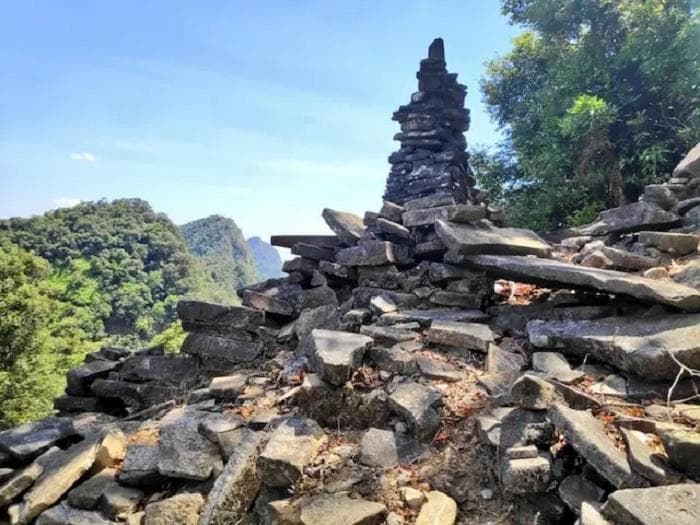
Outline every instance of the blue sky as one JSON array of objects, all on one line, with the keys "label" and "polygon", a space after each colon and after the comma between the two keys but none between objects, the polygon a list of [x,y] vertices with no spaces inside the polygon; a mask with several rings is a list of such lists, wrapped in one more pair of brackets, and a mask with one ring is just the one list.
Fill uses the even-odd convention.
[{"label": "blue sky", "polygon": [[64,2],[23,0],[4,4],[0,27],[0,217],[26,216],[81,200],[139,196],[180,223],[217,213],[233,218],[248,236],[325,231],[320,212],[324,206],[358,212],[378,209],[388,168],[387,157],[397,147],[391,138],[399,129],[390,114],[416,90],[415,72],[433,37],[445,38],[447,65],[468,87],[467,105],[472,111],[472,126],[466,137],[471,144],[490,144],[500,137],[484,110],[477,84],[485,61],[507,51],[517,29],[508,25],[497,0],[411,1],[229,1],[121,0],[117,2],[74,0]]}]

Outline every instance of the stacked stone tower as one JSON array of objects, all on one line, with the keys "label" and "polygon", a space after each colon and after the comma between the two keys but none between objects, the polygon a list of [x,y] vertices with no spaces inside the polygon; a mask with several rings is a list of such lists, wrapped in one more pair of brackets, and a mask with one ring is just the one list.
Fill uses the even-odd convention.
[{"label": "stacked stone tower", "polygon": [[401,131],[393,138],[401,143],[400,149],[388,158],[392,166],[387,182],[384,199],[399,204],[421,197],[443,193],[453,197],[457,203],[468,201],[474,180],[470,172],[464,134],[469,125],[469,112],[464,106],[466,87],[457,82],[457,74],[447,72],[445,59],[443,39],[437,38],[429,47],[428,58],[421,61],[418,73],[418,91],[411,96],[411,103],[399,107],[392,117],[401,124]]}]

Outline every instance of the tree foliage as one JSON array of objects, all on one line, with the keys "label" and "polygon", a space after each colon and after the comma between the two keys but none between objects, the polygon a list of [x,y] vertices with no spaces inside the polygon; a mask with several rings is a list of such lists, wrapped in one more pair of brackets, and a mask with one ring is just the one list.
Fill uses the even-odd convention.
[{"label": "tree foliage", "polygon": [[506,205],[510,221],[541,230],[588,221],[597,211],[636,199],[645,185],[666,178],[681,158],[700,138],[700,21],[689,0],[503,0],[503,13],[527,30],[515,38],[511,52],[489,63],[481,88],[492,117],[505,132],[508,140],[496,151],[476,151],[474,166],[482,186],[499,186],[499,196]]}]

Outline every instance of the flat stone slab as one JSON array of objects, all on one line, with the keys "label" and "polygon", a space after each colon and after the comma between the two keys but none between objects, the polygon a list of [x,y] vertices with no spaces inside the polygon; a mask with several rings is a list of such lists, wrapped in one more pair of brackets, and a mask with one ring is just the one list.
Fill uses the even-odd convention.
[{"label": "flat stone slab", "polygon": [[700,484],[679,484],[652,488],[619,490],[612,493],[601,511],[605,518],[616,524],[653,525],[697,525],[700,521]]},{"label": "flat stone slab", "polygon": [[117,525],[118,522],[105,519],[99,512],[75,509],[65,502],[60,503],[60,504],[50,508],[42,513],[36,520],[36,525]]},{"label": "flat stone slab", "polygon": [[587,353],[593,355],[596,359],[650,380],[673,380],[679,369],[670,354],[692,369],[700,369],[700,314],[694,315],[681,315],[659,316],[640,319],[623,317],[580,321],[531,321],[527,326],[527,331],[531,345],[540,348],[558,348],[564,353],[584,358]]},{"label": "flat stone slab", "polygon": [[181,352],[206,358],[210,358],[221,359],[233,363],[250,362],[259,356],[262,350],[262,342],[258,340],[253,340],[233,339],[196,333],[190,333],[186,338],[182,347]]},{"label": "flat stone slab", "polygon": [[73,424],[71,419],[51,416],[41,420],[27,423],[0,433],[0,451],[7,453],[21,462],[25,462],[41,453],[57,442],[76,434]]},{"label": "flat stone slab", "polygon": [[336,248],[340,243],[340,239],[334,235],[273,235],[270,239],[270,244],[274,246],[283,247],[291,249],[296,243],[304,243],[329,248]]},{"label": "flat stone slab", "polygon": [[343,495],[329,494],[315,496],[301,508],[300,521],[301,525],[318,525],[322,524],[349,525],[378,525],[383,522],[387,507],[380,503],[358,499],[352,499]]},{"label": "flat stone slab", "polygon": [[409,248],[405,246],[399,245],[386,241],[368,241],[358,245],[340,250],[336,255],[336,262],[342,265],[349,266],[380,266],[390,264],[410,264],[413,260]]},{"label": "flat stone slab", "polygon": [[677,214],[664,210],[655,204],[644,202],[637,202],[601,212],[594,223],[576,228],[577,235],[587,235],[600,236],[612,233],[620,234],[633,232],[647,229],[670,228],[680,222]]},{"label": "flat stone slab", "polygon": [[574,410],[560,403],[556,403],[549,408],[548,418],[558,431],[562,433],[575,450],[582,456],[595,468],[597,472],[617,488],[642,487],[647,485],[646,481],[632,471],[624,452],[615,447],[613,443],[606,433],[602,422],[594,417],[590,412]]},{"label": "flat stone slab", "polygon": [[67,382],[66,393],[79,396],[90,394],[90,386],[97,378],[105,378],[112,371],[119,367],[119,363],[107,360],[97,360],[83,364],[78,367],[71,369],[66,375]]},{"label": "flat stone slab", "polygon": [[584,377],[584,372],[572,369],[569,363],[563,355],[558,352],[534,352],[532,355],[532,364],[533,370],[543,373],[547,376],[566,384],[570,384]]},{"label": "flat stone slab", "polygon": [[213,378],[209,386],[209,391],[212,396],[218,399],[233,400],[237,398],[239,394],[243,391],[247,383],[247,376],[244,374],[235,374],[228,376],[221,376]]},{"label": "flat stone slab", "polygon": [[336,385],[341,385],[348,381],[353,371],[360,366],[365,352],[373,342],[372,338],[367,336],[348,332],[320,329],[314,329],[311,333],[317,370],[322,379]]},{"label": "flat stone slab", "polygon": [[489,315],[477,309],[470,309],[466,310],[462,309],[444,308],[433,308],[425,310],[402,309],[395,314],[388,314],[388,316],[394,318],[396,322],[418,322],[423,326],[429,326],[435,321],[472,322],[485,322],[489,320]]},{"label": "flat stone slab", "polygon": [[431,491],[426,494],[427,501],[422,506],[416,521],[416,525],[452,525],[456,522],[458,509],[457,504],[454,500],[442,492],[438,491]]},{"label": "flat stone slab", "polygon": [[197,480],[206,480],[215,472],[220,472],[223,467],[222,461],[218,446],[213,443],[200,433],[198,429],[200,421],[207,415],[185,407],[171,410],[161,421],[158,468],[161,475],[168,477]]},{"label": "flat stone slab", "polygon": [[407,381],[399,385],[389,398],[389,403],[393,410],[406,420],[409,426],[421,440],[426,440],[434,435],[441,421],[440,416],[436,409],[441,403],[441,396],[439,392],[433,389],[411,381]]},{"label": "flat stone slab", "polygon": [[322,216],[329,227],[338,237],[344,243],[352,245],[356,243],[362,235],[365,228],[362,218],[354,214],[348,212],[338,211],[328,208],[322,210]]},{"label": "flat stone slab", "polygon": [[241,329],[253,331],[260,325],[264,323],[264,312],[255,309],[242,306],[231,306],[195,300],[182,300],[177,303],[177,314],[182,323],[185,330],[200,329]]},{"label": "flat stone slab", "polygon": [[456,382],[461,380],[464,378],[464,374],[451,364],[424,356],[418,356],[415,360],[421,375],[430,379],[441,380],[448,382]]},{"label": "flat stone slab", "polygon": [[639,242],[652,246],[662,251],[678,256],[683,256],[695,252],[698,247],[698,236],[691,234],[660,232],[648,232],[644,231],[639,233]]},{"label": "flat stone slab", "polygon": [[608,293],[626,295],[647,302],[664,304],[692,312],[700,311],[700,290],[668,281],[660,281],[616,271],[584,267],[553,260],[515,256],[477,255],[460,258],[468,266],[483,270],[497,277],[550,286],[577,287],[590,288]]},{"label": "flat stone slab", "polygon": [[653,436],[636,430],[625,428],[620,429],[627,446],[628,452],[628,459],[632,467],[641,475],[658,485],[665,485],[675,481],[676,482],[680,481],[680,475],[669,468],[666,459],[662,455],[657,453],[650,445],[650,439]]},{"label": "flat stone slab", "polygon": [[163,500],[148,504],[145,508],[144,525],[158,525],[173,524],[177,523],[185,525],[193,525],[198,522],[199,514],[204,503],[204,499],[201,494],[195,492],[191,493],[181,493]]},{"label": "flat stone slab", "polygon": [[505,255],[536,255],[542,257],[550,256],[552,250],[551,246],[532,231],[528,230],[512,228],[497,228],[486,222],[474,225],[450,222],[439,220],[435,224],[436,231],[443,243],[452,251],[461,255],[482,254]]},{"label": "flat stone slab", "polygon": [[486,353],[489,349],[489,345],[495,343],[496,336],[488,326],[484,324],[446,321],[434,321],[431,326],[428,332],[428,339],[431,343],[448,346],[474,350]]},{"label": "flat stone slab", "polygon": [[305,465],[311,463],[322,445],[327,439],[324,430],[314,421],[309,419],[293,418],[284,422],[273,431],[264,449],[257,460],[257,466],[262,482],[266,485],[272,487],[288,487],[301,477]]}]

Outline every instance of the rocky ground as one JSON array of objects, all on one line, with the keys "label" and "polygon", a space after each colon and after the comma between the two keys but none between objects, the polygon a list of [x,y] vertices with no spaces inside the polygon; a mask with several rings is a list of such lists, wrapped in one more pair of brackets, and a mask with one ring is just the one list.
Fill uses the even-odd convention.
[{"label": "rocky ground", "polygon": [[[161,349],[102,348],[68,374],[66,393],[55,402],[58,415],[0,433],[0,520],[13,524],[223,524],[338,525],[567,524],[694,525],[700,522],[700,278],[698,235],[700,221],[700,145],[688,154],[667,184],[648,188],[642,201],[602,213],[594,224],[561,234],[553,245],[527,230],[500,227],[502,212],[489,205],[485,193],[461,184],[466,203],[435,187],[426,196],[385,205],[363,217],[328,209],[322,212],[333,236],[273,236],[273,244],[290,248],[296,257],[283,265],[287,275],[240,290],[243,306],[226,306],[194,301],[181,301],[177,312],[188,335],[179,354],[166,356]],[[403,115],[402,154],[413,155],[427,137],[411,135],[415,116]]]}]

